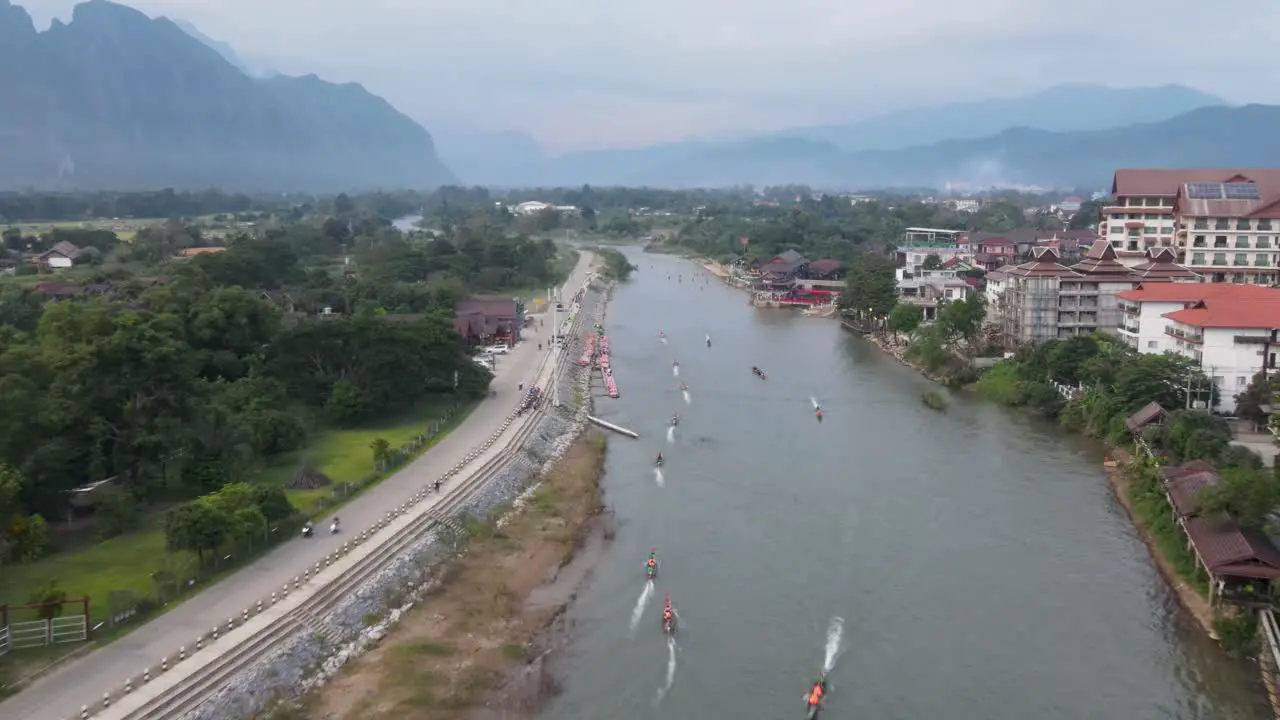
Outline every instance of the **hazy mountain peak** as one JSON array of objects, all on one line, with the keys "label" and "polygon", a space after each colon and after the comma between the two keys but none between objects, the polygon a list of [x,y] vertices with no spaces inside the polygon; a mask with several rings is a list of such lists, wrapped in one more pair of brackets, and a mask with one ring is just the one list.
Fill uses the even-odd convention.
[{"label": "hazy mountain peak", "polygon": [[169,18],[177,27],[190,36],[216,52],[228,62],[246,74],[253,74],[239,57],[233,48],[226,43],[215,40],[204,34],[192,24],[182,19]]},{"label": "hazy mountain peak", "polygon": [[436,155],[431,136],[421,126],[357,84],[333,85],[313,77],[263,80],[248,76],[219,50],[167,18],[151,19],[136,10],[105,0],[77,4],[69,23],[53,22],[47,31],[35,34],[26,12],[0,0],[0,149],[0,188],[213,187],[282,190],[349,190],[372,187],[427,187],[455,180]]}]

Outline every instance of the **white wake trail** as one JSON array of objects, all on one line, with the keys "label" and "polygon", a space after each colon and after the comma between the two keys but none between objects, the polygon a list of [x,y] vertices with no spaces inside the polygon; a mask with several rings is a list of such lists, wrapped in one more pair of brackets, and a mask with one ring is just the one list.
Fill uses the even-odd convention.
[{"label": "white wake trail", "polygon": [[837,616],[832,618],[827,631],[823,669],[824,674],[830,672],[834,666],[839,654],[842,638],[844,626],[844,618]]},{"label": "white wake trail", "polygon": [[668,651],[668,660],[664,687],[659,690],[654,702],[655,704],[660,703],[672,686],[674,681],[677,663],[676,656],[676,640],[672,637],[668,637],[667,641]]},{"label": "white wake trail", "polygon": [[656,483],[661,487],[665,487],[665,479],[663,474],[661,470],[655,467],[654,472],[654,478]]},{"label": "white wake trail", "polygon": [[630,620],[629,626],[631,633],[635,632],[642,618],[649,600],[653,595],[655,591],[653,582],[646,581],[645,586],[637,601]]},{"label": "white wake trail", "polygon": [[682,392],[682,396],[684,401],[686,405],[691,405],[691,394],[686,390]]}]

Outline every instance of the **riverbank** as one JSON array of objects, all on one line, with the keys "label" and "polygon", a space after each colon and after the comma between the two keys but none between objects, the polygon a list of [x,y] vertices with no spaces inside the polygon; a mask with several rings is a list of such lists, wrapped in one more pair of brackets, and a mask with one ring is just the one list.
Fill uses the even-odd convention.
[{"label": "riverbank", "polygon": [[1106,465],[1105,472],[1109,486],[1137,530],[1162,576],[1174,591],[1181,603],[1210,637],[1218,640],[1214,627],[1215,612],[1202,593],[1187,580],[1185,573],[1161,546],[1162,538],[1152,522],[1153,518],[1146,517],[1137,509],[1136,492],[1133,481],[1126,475],[1125,468],[1133,462],[1132,457],[1126,450],[1112,447],[1109,451],[1109,460]]},{"label": "riverbank", "polygon": [[945,380],[916,363],[906,357],[906,353],[910,346],[906,340],[895,339],[893,336],[870,333],[862,336],[882,351],[894,358],[903,365],[912,369],[926,378],[941,385],[947,385]]},{"label": "riverbank", "polygon": [[338,720],[412,717],[424,719],[470,717],[481,709],[487,716],[513,718],[533,713],[554,684],[544,666],[547,649],[554,647],[557,633],[548,633],[585,580],[612,530],[599,493],[607,443],[601,432],[586,431],[540,483],[520,497],[512,511],[492,524],[473,524],[466,552],[440,569],[435,587],[399,622],[399,629],[303,702],[304,716]]},{"label": "riverbank", "polygon": [[[1141,537],[1154,563],[1181,603],[1210,637],[1218,640],[1214,625],[1216,615],[1203,592],[1194,587],[1187,577],[1194,577],[1195,564],[1183,547],[1185,539],[1180,528],[1170,522],[1171,527],[1159,527],[1171,512],[1163,498],[1156,498],[1151,501],[1152,507],[1144,507],[1132,480],[1127,476],[1125,469],[1133,460],[1128,451],[1103,440],[1113,461],[1107,463],[1105,473],[1109,486]],[[933,381],[945,384],[944,381],[905,357],[908,344],[872,334],[865,337],[883,351]]]}]

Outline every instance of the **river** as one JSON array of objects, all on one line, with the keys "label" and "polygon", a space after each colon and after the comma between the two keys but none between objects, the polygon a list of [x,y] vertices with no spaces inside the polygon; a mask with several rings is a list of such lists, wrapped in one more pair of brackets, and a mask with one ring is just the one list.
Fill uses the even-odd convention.
[{"label": "river", "polygon": [[[742,291],[690,280],[698,268],[679,259],[627,251],[639,270],[615,295],[606,322],[621,399],[597,398],[597,414],[641,433],[642,440],[612,439],[605,482],[606,500],[619,516],[618,539],[571,611],[573,638],[562,664],[564,692],[550,701],[543,717],[565,719],[713,718],[802,718],[802,696],[823,665],[824,640],[833,615],[844,618],[843,650],[833,668],[823,718],[990,720],[995,719],[1250,719],[1270,717],[1253,665],[1229,660],[1185,615],[1105,481],[1100,448],[1057,428],[964,396],[954,396],[946,413],[925,408],[919,396],[934,386],[830,321],[749,307]],[[673,684],[665,694],[669,648],[660,630],[661,594],[669,591],[680,619]],[[643,587],[642,563],[652,545],[662,559],[656,591],[634,631],[628,623]],[[657,483],[652,461],[659,450],[666,454],[663,485]],[[669,445],[665,425],[676,410],[683,418]],[[810,396],[822,402],[826,421],[816,422]],[[763,381],[750,374],[753,363],[768,371]],[[686,405],[677,386],[689,384],[691,404]]]}]

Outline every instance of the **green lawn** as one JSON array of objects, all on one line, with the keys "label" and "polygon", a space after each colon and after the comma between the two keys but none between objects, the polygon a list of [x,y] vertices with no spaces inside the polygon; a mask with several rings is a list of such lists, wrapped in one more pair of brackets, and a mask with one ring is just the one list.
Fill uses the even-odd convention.
[{"label": "green lawn", "polygon": [[[167,571],[177,578],[193,578],[198,570],[194,555],[186,552],[166,552],[162,528],[163,514],[154,513],[144,528],[122,536],[47,557],[35,563],[5,567],[0,573],[0,604],[22,604],[53,578],[69,597],[91,597],[95,619],[104,618],[108,611],[108,599],[112,591],[129,591],[140,597],[153,591],[152,574],[159,570]],[[335,484],[355,483],[372,470],[371,442],[380,437],[388,441],[393,449],[401,447],[443,415],[453,404],[451,399],[424,405],[408,415],[377,427],[329,431],[317,436],[306,450],[274,463],[259,474],[257,482],[283,484],[293,475],[304,455],[309,463],[330,477]],[[310,514],[322,508],[332,509],[341,503],[325,503],[333,493],[331,487],[317,490],[289,492],[290,499],[302,512]],[[427,450],[463,421],[476,404],[462,405],[419,452]]]},{"label": "green lawn", "polygon": [[[372,427],[328,431],[318,436],[308,449],[283,456],[262,472],[259,479],[263,483],[284,486],[297,471],[304,461],[330,478],[334,485],[355,484],[374,470],[371,444],[378,438],[386,439],[392,449],[403,447],[454,407],[451,399],[424,405],[405,417]],[[335,506],[325,500],[334,494],[332,486],[313,490],[289,490],[287,494],[295,507],[308,515]],[[468,416],[475,404],[462,406],[447,422],[443,422],[439,432],[422,450],[429,449]]]},{"label": "green lawn", "polygon": [[147,528],[69,552],[52,555],[35,563],[6,566],[0,576],[0,603],[25,604],[31,595],[51,580],[55,580],[70,598],[89,596],[91,600],[91,613],[100,620],[107,611],[107,602],[112,591],[128,591],[138,595],[150,593],[153,588],[151,573],[165,568],[178,576],[188,576],[195,572],[195,557],[186,552],[170,553],[166,551],[159,516],[154,516]]}]

